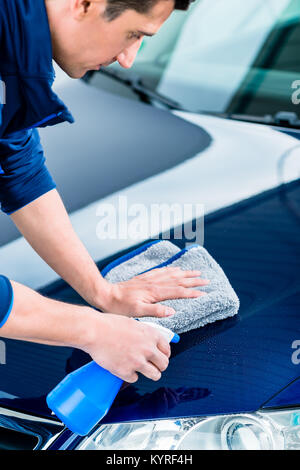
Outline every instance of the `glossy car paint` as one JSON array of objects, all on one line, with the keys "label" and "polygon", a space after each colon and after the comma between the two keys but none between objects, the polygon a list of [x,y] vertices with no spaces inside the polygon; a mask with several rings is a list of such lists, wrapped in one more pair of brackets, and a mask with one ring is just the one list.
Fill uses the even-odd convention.
[{"label": "glossy car paint", "polygon": [[[300,284],[299,280],[300,258],[299,226],[300,188],[299,180],[293,181],[289,171],[283,171],[293,153],[299,154],[299,144],[296,134],[287,135],[283,131],[264,126],[231,121],[199,115],[179,115],[175,118],[170,113],[156,110],[155,119],[161,118],[179,130],[182,122],[182,132],[193,133],[201,149],[186,157],[181,153],[174,157],[174,148],[165,143],[164,152],[171,154],[166,171],[153,170],[141,181],[139,175],[124,188],[108,187],[108,164],[105,174],[100,172],[94,184],[106,183],[105,201],[114,201],[117,194],[127,195],[130,200],[150,204],[155,193],[159,202],[200,202],[205,204],[205,246],[223,268],[240,298],[241,306],[239,316],[182,335],[180,344],[172,346],[172,356],[169,367],[159,382],[154,382],[142,377],[138,382],[123,389],[103,422],[109,422],[185,416],[194,416],[253,411],[265,405],[283,389],[292,391],[281,399],[281,406],[299,405],[299,366],[292,361],[292,343],[300,337]],[[6,341],[7,365],[1,366],[0,385],[0,406],[50,418],[50,412],[45,403],[45,396],[65,375],[90,359],[81,352],[67,348],[55,348],[14,341]],[[27,284],[36,287],[46,286],[41,292],[64,301],[81,302],[77,294],[63,282],[58,280],[33,257],[31,250],[21,238],[0,248],[1,270],[22,282],[27,275]],[[73,213],[71,217],[81,237],[102,269],[107,263],[136,246],[133,241],[114,242],[98,241],[95,235],[97,201]],[[74,162],[80,162],[78,154],[85,155],[87,138],[90,148],[102,148],[95,120],[86,112],[73,131],[73,150],[72,159],[75,176],[81,174],[82,166],[76,167]],[[70,141],[61,127],[57,127],[57,139],[54,129],[46,146],[56,152],[63,140]],[[91,113],[100,112],[100,102],[93,104]],[[144,113],[144,105],[139,104],[134,111]],[[93,90],[93,97],[105,96],[97,90]],[[90,130],[91,134],[85,135],[79,129]],[[148,132],[144,132],[146,141],[149,146]],[[14,265],[10,261],[14,252]],[[32,269],[28,273],[28,260]],[[124,109],[129,103],[124,99]],[[287,185],[279,187],[283,180]]]},{"label": "glossy car paint", "polygon": [[[99,240],[96,235],[96,229],[99,218],[96,213],[100,203],[111,203],[117,206],[118,196],[126,196],[129,204],[140,202],[149,208],[153,202],[153,193],[156,203],[202,203],[207,214],[274,187],[282,182],[281,165],[289,167],[289,159],[298,157],[300,145],[297,138],[267,126],[231,121],[209,116],[181,113],[175,118],[170,112],[157,109],[111,95],[77,81],[67,79],[58,85],[56,91],[71,109],[76,119],[75,125],[65,124],[41,131],[48,165],[58,185],[59,190],[70,214],[73,225],[95,260],[103,259],[137,244],[132,240]],[[22,238],[5,244],[16,236],[10,219],[2,214],[0,218],[2,243],[6,245],[0,248],[0,271],[11,277],[34,288],[40,288],[57,279],[57,275],[46,265]],[[115,129],[117,138],[113,138],[109,129]],[[293,171],[293,180],[297,177]],[[31,267],[28,273],[29,262]]]}]

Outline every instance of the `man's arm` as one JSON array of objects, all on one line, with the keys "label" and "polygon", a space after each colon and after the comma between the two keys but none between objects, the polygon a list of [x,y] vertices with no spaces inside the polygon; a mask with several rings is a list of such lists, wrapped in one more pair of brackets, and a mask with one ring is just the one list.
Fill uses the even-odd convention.
[{"label": "man's arm", "polygon": [[91,305],[105,312],[111,312],[128,316],[166,316],[170,310],[157,302],[168,299],[183,297],[195,297],[202,294],[189,288],[205,284],[198,277],[198,273],[171,268],[159,269],[136,277],[126,282],[117,284],[111,284],[104,280],[95,264],[73,229],[63,204],[55,188],[55,184],[45,164],[45,159],[38,132],[35,128],[25,131],[20,131],[0,139],[0,160],[3,171],[0,175],[0,195],[1,209],[10,216],[24,236],[41,257]]},{"label": "man's arm", "polygon": [[96,265],[72,227],[71,223],[62,201],[57,191],[53,189],[24,207],[11,214],[12,219],[20,231],[39,255],[91,305],[105,312],[111,312],[128,316],[167,316],[174,313],[174,310],[156,303],[167,299],[178,298],[197,297],[205,294],[190,288],[207,284],[205,280],[199,279],[200,271],[184,271],[178,268],[166,268],[154,270],[136,277],[126,282],[112,285],[103,278]]},{"label": "man's arm", "polygon": [[170,354],[170,346],[161,333],[152,327],[132,319],[116,315],[102,314],[89,307],[68,304],[44,297],[31,289],[16,282],[11,281],[13,292],[13,305],[9,317],[0,329],[0,337],[9,338],[51,345],[73,347],[84,350],[100,365],[127,382],[135,382],[138,377],[136,372],[140,372],[150,379],[157,380],[161,377],[161,372],[167,368]]},{"label": "man's arm", "polygon": [[103,307],[106,303],[106,298],[109,288],[109,284],[101,275],[96,265],[79,238],[73,228],[62,201],[55,188],[21,209],[11,214],[11,218],[20,231],[37,253],[43,258],[45,262],[69,284],[91,305],[101,308],[101,305],[96,305],[96,297],[100,291],[102,295]]}]

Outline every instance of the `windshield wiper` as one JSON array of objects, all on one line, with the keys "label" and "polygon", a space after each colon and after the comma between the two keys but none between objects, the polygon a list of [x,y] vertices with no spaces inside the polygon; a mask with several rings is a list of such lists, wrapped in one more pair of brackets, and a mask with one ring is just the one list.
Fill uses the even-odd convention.
[{"label": "windshield wiper", "polygon": [[86,74],[83,78],[84,81],[89,82],[95,73],[100,73],[109,77],[123,84],[131,89],[134,93],[138,95],[141,100],[142,101],[148,104],[152,104],[152,101],[157,101],[162,104],[169,109],[186,111],[179,103],[149,88],[145,85],[140,77],[133,74],[128,75],[127,77],[123,76],[115,70],[102,68],[99,72],[95,71],[91,71]]},{"label": "windshield wiper", "polygon": [[199,113],[220,117],[228,119],[236,120],[269,125],[294,129],[300,129],[300,121],[297,114],[293,112],[284,111],[280,111],[273,115],[258,116],[252,115],[241,114],[204,111],[199,111]]},{"label": "windshield wiper", "polygon": [[[194,112],[183,107],[176,101],[161,94],[156,91],[151,89],[145,85],[140,77],[134,74],[124,76],[120,73],[110,68],[102,68],[98,71],[89,71],[83,78],[84,81],[89,83],[95,73],[100,73],[107,76],[128,87],[144,102],[148,104],[152,104],[152,101],[157,101],[169,109],[187,112]],[[297,114],[293,112],[284,111],[280,111],[273,115],[269,114],[261,116],[233,113],[208,111],[204,110],[198,110],[198,114],[204,114],[228,119],[269,125],[294,129],[300,129],[300,120]]]}]

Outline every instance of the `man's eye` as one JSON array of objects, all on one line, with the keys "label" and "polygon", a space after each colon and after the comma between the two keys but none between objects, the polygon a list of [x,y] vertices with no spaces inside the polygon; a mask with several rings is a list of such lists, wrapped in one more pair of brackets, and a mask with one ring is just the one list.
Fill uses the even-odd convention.
[{"label": "man's eye", "polygon": [[130,33],[129,38],[130,39],[136,39],[138,40],[142,38],[142,35],[138,33]]}]

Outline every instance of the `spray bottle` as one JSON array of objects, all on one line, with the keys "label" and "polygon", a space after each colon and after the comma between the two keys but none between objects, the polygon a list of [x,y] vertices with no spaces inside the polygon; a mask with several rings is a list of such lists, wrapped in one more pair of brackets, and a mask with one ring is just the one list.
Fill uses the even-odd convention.
[{"label": "spray bottle", "polygon": [[[100,366],[94,361],[93,361],[66,376],[47,396],[47,403],[49,407],[62,422],[73,432],[82,436],[87,435],[102,418],[106,415],[110,408],[123,383],[122,379],[115,376]],[[157,328],[166,338],[170,342],[177,343],[180,339],[178,335],[174,333],[170,330],[155,323],[147,322],[147,325]]]}]

